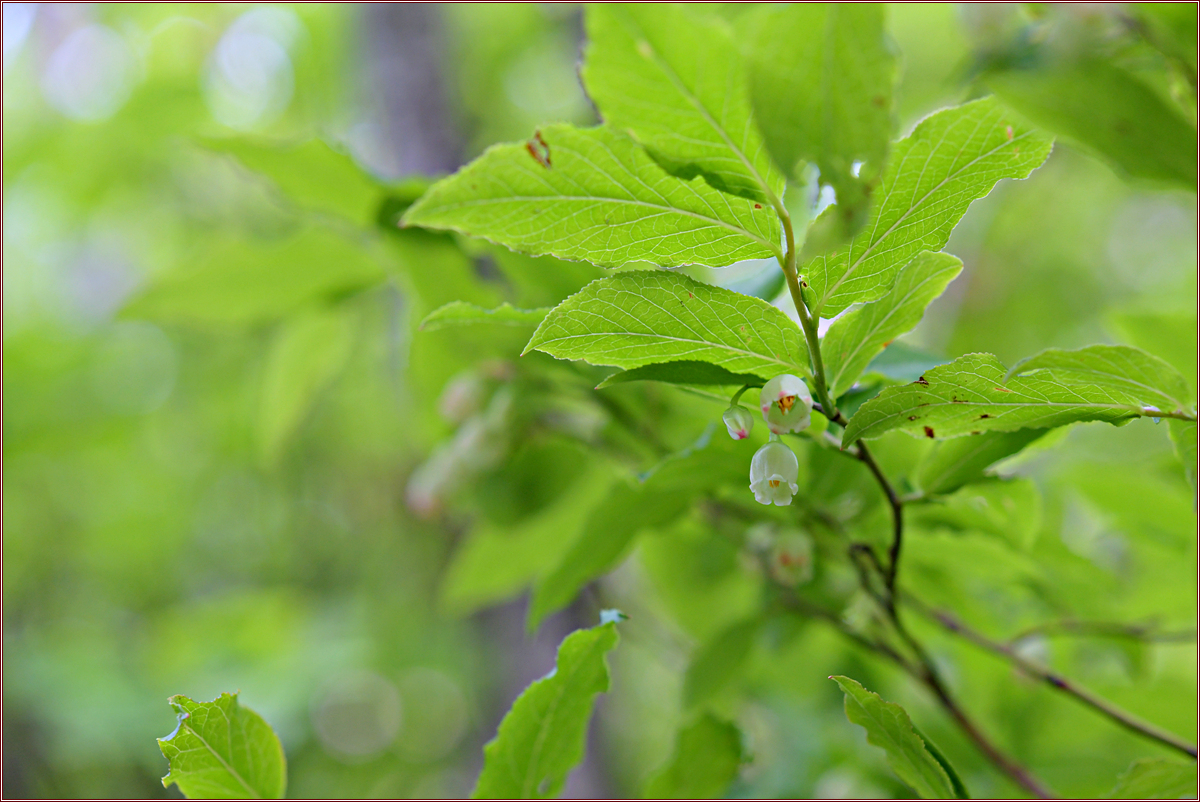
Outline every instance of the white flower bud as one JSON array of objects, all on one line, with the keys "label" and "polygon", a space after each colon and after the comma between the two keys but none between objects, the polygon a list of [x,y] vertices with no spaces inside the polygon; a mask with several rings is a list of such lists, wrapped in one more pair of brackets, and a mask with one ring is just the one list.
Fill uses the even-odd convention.
[{"label": "white flower bud", "polygon": [[745,439],[753,428],[754,418],[750,411],[738,405],[733,405],[723,412],[722,419],[726,426],[730,436],[735,440]]},{"label": "white flower bud", "polygon": [[778,506],[790,505],[792,496],[799,490],[797,482],[799,466],[796,456],[786,445],[776,440],[768,443],[760,448],[753,457],[750,472],[750,489],[754,492],[756,501],[765,505],[774,504]]},{"label": "white flower bud", "polygon": [[790,374],[782,374],[768,381],[760,393],[760,408],[770,431],[775,434],[782,434],[802,431],[810,425],[810,415],[812,408],[812,398],[804,380]]}]

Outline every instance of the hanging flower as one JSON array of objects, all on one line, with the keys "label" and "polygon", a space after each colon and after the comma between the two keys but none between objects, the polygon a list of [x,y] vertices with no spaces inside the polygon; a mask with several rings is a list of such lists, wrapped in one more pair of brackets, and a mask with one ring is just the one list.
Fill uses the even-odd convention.
[{"label": "hanging flower", "polygon": [[770,431],[775,434],[782,434],[802,431],[810,425],[810,415],[812,408],[812,398],[804,380],[790,374],[782,374],[768,381],[760,393],[760,408]]},{"label": "hanging flower", "polygon": [[722,414],[722,419],[726,426],[730,436],[735,440],[745,439],[753,428],[754,418],[750,411],[739,405],[732,405]]},{"label": "hanging flower", "polygon": [[758,450],[753,457],[750,472],[750,489],[754,492],[756,501],[765,505],[774,504],[778,506],[790,505],[792,497],[799,490],[797,482],[799,467],[798,461],[792,450],[777,439],[773,439]]}]

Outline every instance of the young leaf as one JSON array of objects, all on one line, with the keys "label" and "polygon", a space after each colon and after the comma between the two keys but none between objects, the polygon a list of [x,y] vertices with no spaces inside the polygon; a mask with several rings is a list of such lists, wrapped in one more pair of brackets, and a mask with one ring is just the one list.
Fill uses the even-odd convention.
[{"label": "young leaf", "polygon": [[763,4],[744,19],[750,71],[750,92],[755,114],[774,162],[789,173],[801,159],[818,165],[823,183],[845,186],[852,181],[851,169],[854,162],[866,162],[875,173],[882,167],[892,134],[892,91],[895,78],[895,59],[885,42],[883,5],[879,4]]},{"label": "young leaf", "polygon": [[550,312],[534,334],[525,350],[539,350],[561,359],[583,360],[593,364],[629,369],[649,364],[685,360],[708,362],[735,373],[749,373],[768,379],[783,372],[809,376],[808,352],[800,329],[780,310],[766,302],[665,271],[630,271],[593,282]]},{"label": "young leaf", "polygon": [[707,362],[682,360],[647,365],[611,375],[598,385],[596,389],[601,389],[615,384],[638,381],[655,381],[683,385],[716,386],[762,385],[763,379],[753,374],[738,374]]},{"label": "young leaf", "polygon": [[1186,380],[1167,362],[1132,346],[1118,345],[1093,345],[1073,351],[1050,349],[1016,363],[1008,372],[1008,377],[1040,369],[1052,369],[1056,374],[1064,375],[1068,372],[1094,384],[1127,393],[1164,411],[1185,411],[1190,394]]},{"label": "young leaf", "polygon": [[763,622],[759,615],[745,620],[735,622],[698,648],[689,665],[684,678],[684,704],[689,709],[703,704],[727,686],[739,672],[749,656]]},{"label": "young leaf", "polygon": [[178,715],[178,726],[169,736],[158,740],[160,749],[169,762],[169,772],[162,780],[164,788],[176,783],[183,795],[192,798],[231,799],[261,798],[276,799],[283,797],[286,783],[286,761],[281,744],[270,726],[255,712],[238,704],[237,694],[224,693],[209,703],[200,703],[178,694],[168,700]]},{"label": "young leaf", "polygon": [[915,733],[909,715],[897,704],[883,701],[878,695],[865,689],[857,682],[844,676],[833,676],[833,680],[839,684],[845,694],[845,710],[848,720],[866,729],[868,742],[885,750],[889,764],[899,777],[923,798],[934,799],[961,798],[957,793],[947,773],[926,747],[925,742]]},{"label": "young leaf", "polygon": [[1122,422],[1144,414],[1144,404],[1139,398],[1114,388],[1095,385],[1066,374],[1060,377],[1055,371],[1043,371],[1005,383],[1006,368],[991,354],[967,354],[944,366],[934,368],[914,383],[884,389],[879,395],[863,404],[850,420],[843,437],[843,443],[850,444],[861,438],[873,438],[893,429],[928,438],[944,438],[989,431],[1013,431],[1024,428],[1048,428],[1084,421]]},{"label": "young leaf", "polygon": [[1190,485],[1195,492],[1197,484],[1197,423],[1193,421],[1186,421],[1175,419],[1168,420],[1169,428],[1169,436],[1174,446],[1175,451],[1183,466]]},{"label": "young leaf", "polygon": [[648,799],[690,799],[723,798],[744,760],[740,731],[734,724],[718,719],[710,714],[704,714],[679,732],[674,751],[667,764],[648,780],[641,796]]},{"label": "young leaf", "polygon": [[890,291],[879,300],[847,313],[834,322],[822,340],[822,353],[825,359],[827,376],[833,396],[839,396],[850,388],[862,372],[892,339],[913,329],[920,321],[926,308],[962,270],[962,263],[958,258],[946,253],[925,252],[920,254],[902,270]]},{"label": "young leaf", "polygon": [[334,307],[314,310],[289,318],[274,337],[267,355],[258,415],[258,443],[260,455],[265,463],[271,464],[278,458],[288,439],[300,425],[318,395],[341,371],[351,350],[354,336],[354,321],[347,309]]},{"label": "young leaf", "polygon": [[1191,798],[1197,794],[1197,765],[1195,761],[1186,762],[1164,758],[1143,758],[1134,761],[1129,768],[1119,779],[1109,797],[1116,799],[1149,799],[1153,798],[1170,799]]},{"label": "young leaf", "polygon": [[586,20],[588,43],[581,72],[585,86],[607,124],[630,132],[670,174],[686,178],[700,175],[717,189],[764,203],[783,194],[783,178],[772,165],[752,116],[741,57],[726,23],[716,17],[702,17],[686,6],[670,4],[596,4],[588,5]]},{"label": "young leaf", "polygon": [[541,322],[550,310],[549,308],[527,309],[519,309],[505,302],[495,309],[487,309],[480,306],[462,301],[453,301],[440,307],[429,314],[421,321],[419,328],[425,331],[434,331],[448,327],[491,323],[496,325],[515,326],[531,325],[535,326]]},{"label": "young leaf", "polygon": [[1053,61],[1040,63],[1033,69],[1001,69],[984,76],[984,82],[1007,105],[1037,125],[1078,145],[1115,165],[1129,176],[1173,184],[1195,191],[1197,167],[1195,144],[1197,133],[1194,125],[1137,77],[1104,59],[1089,58],[1076,61]]},{"label": "young leaf", "polygon": [[479,799],[514,799],[551,798],[559,793],[570,770],[584,757],[587,725],[596,695],[607,691],[610,682],[604,656],[616,646],[618,639],[615,622],[608,622],[589,629],[579,630],[565,638],[559,648],[554,669],[549,674],[533,683],[519,696],[500,724],[497,734],[484,748],[484,767],[471,797]]},{"label": "young leaf", "polygon": [[754,202],[722,193],[701,180],[683,181],[668,174],[631,138],[609,127],[582,129],[560,124],[541,129],[530,142],[493,146],[471,164],[433,186],[402,218],[402,225],[452,230],[486,239],[525,253],[548,254],[614,268],[638,260],[665,266],[696,264],[720,268],[744,259],[774,256],[779,250],[780,227],[774,211]]},{"label": "young leaf", "polygon": [[828,319],[855,303],[879,299],[891,288],[897,271],[922,250],[939,251],[971,202],[986,195],[1001,178],[1025,178],[1048,157],[1052,143],[1048,137],[1024,125],[990,97],[935,113],[921,122],[908,137],[895,144],[879,188],[874,192],[867,223],[845,248],[814,258],[801,270],[816,297],[816,312]]},{"label": "young leaf", "polygon": [[1020,451],[1027,445],[1045,434],[1044,429],[1023,429],[1012,432],[988,432],[976,437],[962,438],[939,442],[922,460],[918,467],[915,477],[916,485],[927,495],[942,495],[951,493],[963,486],[984,479],[986,469],[995,463]]}]

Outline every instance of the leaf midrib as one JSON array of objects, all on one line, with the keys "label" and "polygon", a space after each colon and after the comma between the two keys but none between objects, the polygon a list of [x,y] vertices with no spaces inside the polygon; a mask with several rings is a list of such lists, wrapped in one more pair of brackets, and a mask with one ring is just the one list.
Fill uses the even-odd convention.
[{"label": "leaf midrib", "polygon": [[[565,335],[548,339],[540,340],[534,349],[541,350],[543,345],[574,339],[607,336],[623,336],[646,337],[684,343],[702,345],[744,356],[757,358],[787,367],[796,368],[801,366],[797,363],[780,359],[763,354],[705,340],[698,340],[654,333],[638,332],[587,332],[580,334]],[[654,361],[645,364],[656,364]],[[618,364],[612,367],[620,367]]]},{"label": "leaf midrib", "polygon": [[[1083,409],[1104,409],[1125,410],[1141,416],[1142,410],[1141,405],[1091,402],[992,402],[988,401],[972,402],[950,402],[942,401],[925,403],[922,409],[952,407],[962,409],[973,407],[982,407],[1042,408],[1061,407]],[[869,424],[857,433],[856,440],[864,437],[866,432],[892,419],[904,417],[905,413],[916,407],[907,406],[897,412],[890,412],[880,419]],[[989,431],[1005,431],[1001,429],[990,428]],[[1043,428],[1041,427],[1017,427],[1021,428]]]},{"label": "leaf midrib", "polygon": [[1026,131],[1018,136],[976,157],[956,171],[948,175],[905,211],[879,238],[873,241],[838,280],[824,292],[814,312],[818,316],[823,312],[826,304],[836,293],[840,287],[861,265],[880,243],[886,240],[900,224],[906,220],[927,201],[932,194],[939,190],[947,183],[960,175],[978,162],[1023,139],[1033,135],[1033,131]]},{"label": "leaf midrib", "polygon": [[193,734],[196,738],[213,756],[229,774],[235,778],[246,790],[250,794],[250,798],[258,799],[262,798],[241,776],[231,765],[227,763],[217,751],[190,725],[184,724],[187,731]]}]

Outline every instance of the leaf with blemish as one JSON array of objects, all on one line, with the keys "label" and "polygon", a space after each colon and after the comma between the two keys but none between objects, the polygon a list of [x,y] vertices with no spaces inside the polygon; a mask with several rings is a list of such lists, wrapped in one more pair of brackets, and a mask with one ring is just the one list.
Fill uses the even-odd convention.
[{"label": "leaf with blemish", "polygon": [[1075,350],[1050,349],[1016,363],[1008,372],[1008,377],[1030,373],[1036,370],[1051,369],[1058,375],[1070,374],[1086,381],[1125,392],[1165,411],[1184,411],[1187,407],[1190,393],[1186,380],[1176,369],[1163,360],[1132,346],[1099,344]]}]

